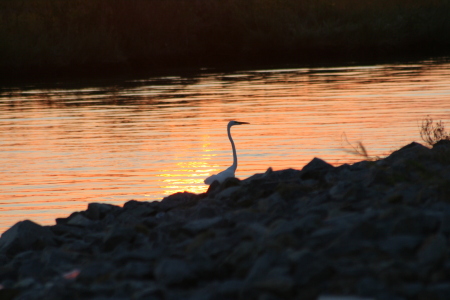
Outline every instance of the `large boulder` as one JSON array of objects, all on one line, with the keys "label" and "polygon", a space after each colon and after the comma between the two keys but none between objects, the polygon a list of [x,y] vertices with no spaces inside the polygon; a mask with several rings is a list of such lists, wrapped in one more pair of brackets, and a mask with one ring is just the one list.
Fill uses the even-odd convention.
[{"label": "large boulder", "polygon": [[17,223],[5,232],[2,235],[0,239],[0,253],[4,253],[9,255],[13,255],[22,251],[34,249],[42,249],[50,245],[55,245],[54,236],[50,229],[37,224],[29,220],[25,220]]}]

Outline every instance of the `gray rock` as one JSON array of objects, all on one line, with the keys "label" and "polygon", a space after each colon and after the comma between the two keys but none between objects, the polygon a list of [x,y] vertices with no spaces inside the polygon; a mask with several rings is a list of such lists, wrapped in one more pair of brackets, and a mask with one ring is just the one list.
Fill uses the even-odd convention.
[{"label": "gray rock", "polygon": [[327,227],[338,228],[343,232],[345,230],[351,228],[357,224],[359,224],[363,219],[362,215],[358,213],[352,212],[343,212],[339,211],[338,213],[335,213],[331,215],[325,220],[324,221],[323,225]]},{"label": "gray rock", "polygon": [[187,263],[183,260],[179,259],[164,259],[158,262],[154,270],[154,275],[157,281],[165,285],[174,285],[188,282],[193,281],[195,277],[191,269]]},{"label": "gray rock", "polygon": [[419,251],[417,255],[418,255],[419,263],[424,266],[432,266],[442,262],[446,256],[447,252],[447,239],[441,234],[437,234],[439,235],[432,236],[427,239],[424,244]]},{"label": "gray rock", "polygon": [[116,263],[122,266],[129,262],[151,262],[156,260],[163,256],[164,252],[164,247],[156,247],[149,248],[151,247],[145,247],[132,250],[120,251],[116,253],[112,253],[111,259]]},{"label": "gray rock", "polygon": [[76,282],[83,284],[88,284],[88,285],[92,284],[101,283],[111,279],[115,270],[115,268],[110,262],[98,261],[86,265],[86,266],[82,267],[80,273],[76,278]]},{"label": "gray rock", "polygon": [[343,229],[338,227],[332,226],[329,227],[321,227],[311,233],[310,238],[312,239],[316,239],[322,241],[331,241],[343,234]]},{"label": "gray rock", "polygon": [[162,288],[157,285],[156,283],[150,282],[151,283],[146,283],[146,287],[142,289],[135,289],[136,293],[135,291],[132,296],[133,297],[132,299],[140,300],[155,299],[153,300],[165,299],[166,297],[164,296],[165,294]]},{"label": "gray rock", "polygon": [[368,277],[371,272],[371,268],[367,265],[355,264],[353,259],[350,257],[346,258],[343,258],[336,260],[333,261],[333,269],[335,273],[336,271],[336,276],[350,278],[359,278]]},{"label": "gray rock", "polygon": [[74,226],[67,225],[66,222],[62,223],[61,221],[60,223],[50,227],[48,228],[60,239],[65,239],[67,243],[71,240],[75,239],[80,240],[78,239],[83,239],[88,232],[89,228]]},{"label": "gray rock", "polygon": [[266,253],[259,257],[254,263],[246,278],[246,281],[254,281],[263,279],[267,279],[269,273],[276,267],[281,267],[284,265],[287,270],[287,261],[281,258],[273,253]]},{"label": "gray rock", "polygon": [[46,267],[50,267],[56,272],[66,272],[71,270],[75,268],[79,261],[82,255],[76,252],[72,251],[66,251],[60,248],[49,247],[43,250],[40,255],[39,259]]},{"label": "gray rock", "polygon": [[448,153],[448,152],[450,149],[450,140],[440,140],[435,144],[433,145],[432,150],[434,152],[440,152],[440,151]]},{"label": "gray rock", "polygon": [[431,233],[436,232],[439,226],[439,219],[437,219],[435,215],[430,214],[426,214],[421,211],[410,211],[405,211],[402,213],[407,214],[398,218],[392,230],[392,234],[405,235],[422,235]]},{"label": "gray rock", "polygon": [[165,211],[180,207],[187,207],[192,206],[196,204],[198,200],[198,195],[192,193],[184,192],[182,193],[180,192],[166,197],[160,202],[159,209]]},{"label": "gray rock", "polygon": [[137,234],[135,230],[131,228],[127,227],[112,226],[108,231],[103,237],[103,249],[106,251],[111,251],[115,249],[118,245],[122,244],[126,244],[130,243],[135,239]]},{"label": "gray rock", "polygon": [[183,225],[183,229],[187,230],[192,233],[197,233],[197,232],[206,230],[212,228],[216,227],[221,224],[223,224],[226,222],[224,218],[220,216],[212,218],[196,220],[187,223],[187,224]]},{"label": "gray rock", "polygon": [[31,277],[27,277],[19,281],[15,284],[15,287],[18,288],[23,289],[30,288],[37,283],[35,279]]},{"label": "gray rock", "polygon": [[230,279],[232,280],[227,280],[220,283],[217,288],[217,293],[221,296],[236,296],[241,292],[244,287],[244,281],[236,279]]},{"label": "gray rock", "polygon": [[[156,202],[141,202],[133,200],[126,202],[122,210],[114,211],[106,215],[105,220],[108,216],[112,216],[118,219],[116,223],[131,224],[135,224],[137,220],[141,220],[148,217],[153,217],[157,215],[160,211],[161,206],[159,202],[155,203]],[[109,222],[114,221],[113,219]]]},{"label": "gray rock", "polygon": [[415,251],[422,241],[422,237],[407,235],[399,235],[395,236],[392,236],[385,239],[379,243],[381,249],[386,252],[396,257],[415,254]]},{"label": "gray rock", "polygon": [[216,207],[211,205],[206,204],[202,204],[206,202],[207,201],[201,201],[203,202],[199,203],[198,208],[193,212],[192,217],[194,220],[197,219],[205,219],[212,218],[216,217],[219,213],[220,210]]},{"label": "gray rock", "polygon": [[279,211],[285,209],[287,206],[284,200],[278,192],[276,192],[266,197],[264,197],[260,199],[256,202],[256,207],[259,211],[264,212],[271,213]]},{"label": "gray rock", "polygon": [[120,207],[109,204],[101,203],[89,203],[88,205],[88,209],[86,210],[85,215],[86,217],[92,220],[99,220],[103,219],[106,215],[112,213],[112,212],[116,212],[120,210]]},{"label": "gray rock", "polygon": [[283,299],[279,297],[274,295],[273,293],[263,292],[265,291],[259,291],[258,294],[258,300],[278,300]]},{"label": "gray rock", "polygon": [[294,280],[290,277],[286,276],[279,276],[275,277],[268,277],[257,281],[252,284],[253,288],[259,291],[266,291],[282,296],[287,297],[290,295],[295,284]]},{"label": "gray rock", "polygon": [[290,256],[294,267],[294,280],[297,284],[302,286],[312,284],[319,282],[323,282],[331,276],[333,272],[331,267],[326,259],[315,254],[308,250],[304,250],[296,253]]},{"label": "gray rock", "polygon": [[220,199],[226,199],[231,197],[233,193],[239,190],[241,188],[238,186],[232,186],[223,190],[216,195],[215,198]]},{"label": "gray rock", "polygon": [[38,258],[34,258],[30,259],[25,259],[20,261],[18,269],[18,274],[20,278],[24,278],[28,277],[33,278],[37,278],[41,279],[51,277],[56,275],[57,273],[56,271],[48,267],[43,261]]},{"label": "gray rock", "polygon": [[444,300],[449,299],[450,291],[450,285],[449,281],[444,283],[432,284],[426,287],[425,291],[420,294],[421,295],[423,299],[429,299]]},{"label": "gray rock", "polygon": [[359,295],[367,297],[374,296],[378,298],[378,297],[386,288],[385,284],[384,283],[379,281],[372,277],[364,277],[359,280],[356,287]]},{"label": "gray rock", "polygon": [[76,215],[68,220],[66,224],[69,225],[85,227],[87,227],[91,226],[94,222],[80,214],[76,214]]},{"label": "gray rock", "polygon": [[48,246],[55,245],[54,236],[52,232],[46,227],[41,226],[29,220],[25,220],[17,223],[5,232],[2,235],[0,239],[0,253],[12,255],[25,250],[34,249],[42,249]]},{"label": "gray rock", "polygon": [[312,171],[321,170],[330,170],[334,168],[332,165],[319,158],[315,157],[314,159],[307,164],[302,168],[302,172],[304,173]]},{"label": "gray rock", "polygon": [[442,214],[440,219],[440,232],[448,236],[449,234],[450,236],[450,210]]},{"label": "gray rock", "polygon": [[320,183],[318,180],[312,179],[306,179],[308,180],[303,180],[301,183],[302,189],[305,191],[313,191],[317,188],[319,187]]},{"label": "gray rock", "polygon": [[316,300],[375,300],[375,298],[369,297],[352,296],[346,295],[348,296],[342,295],[322,295]]},{"label": "gray rock", "polygon": [[411,143],[392,153],[384,160],[389,163],[395,162],[396,163],[400,162],[404,162],[404,160],[410,160],[418,158],[420,156],[426,155],[430,155],[432,151],[428,148],[418,143],[414,142]]},{"label": "gray rock", "polygon": [[352,256],[356,256],[360,259],[374,259],[378,255],[378,251],[376,247],[376,241],[358,238],[351,235],[351,233],[347,232],[334,240],[330,243],[328,247],[324,248],[324,252],[327,256],[337,258]]},{"label": "gray rock", "polygon": [[409,282],[405,283],[402,283],[395,288],[399,291],[400,295],[410,298],[418,295],[424,291],[424,284],[416,282]]},{"label": "gray rock", "polygon": [[116,273],[115,271],[115,276],[119,278],[136,279],[147,279],[152,277],[153,273],[153,264],[146,262],[138,261],[140,262],[132,261],[126,264],[120,268]]}]

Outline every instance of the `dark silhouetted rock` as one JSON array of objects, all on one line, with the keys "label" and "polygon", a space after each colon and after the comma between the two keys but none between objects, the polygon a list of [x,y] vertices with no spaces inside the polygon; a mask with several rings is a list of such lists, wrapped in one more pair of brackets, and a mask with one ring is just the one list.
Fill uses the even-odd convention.
[{"label": "dark silhouetted rock", "polygon": [[419,251],[418,254],[419,263],[425,267],[432,267],[443,262],[444,258],[446,258],[447,254],[447,239],[443,234],[439,234],[434,236],[429,237],[424,243],[424,244]]},{"label": "dark silhouetted rock", "polygon": [[165,211],[172,209],[176,207],[188,207],[196,204],[198,200],[198,195],[192,193],[184,192],[183,193],[179,192],[179,193],[174,194],[164,198],[161,202],[159,206],[160,210]]},{"label": "dark silhouetted rock", "polygon": [[154,275],[156,279],[166,285],[172,285],[184,283],[191,281],[191,282],[195,279],[190,267],[185,261],[178,259],[164,259],[158,262],[154,270]]},{"label": "dark silhouetted rock", "polygon": [[81,214],[77,214],[68,220],[66,224],[69,225],[79,226],[84,227],[92,226],[94,222],[89,219],[85,217]]},{"label": "dark silhouetted rock", "polygon": [[315,158],[302,168],[302,172],[304,173],[319,170],[323,170],[321,171],[333,169],[334,167],[323,160],[319,158]]},{"label": "dark silhouetted rock", "polygon": [[47,228],[39,225],[29,220],[25,220],[17,223],[5,232],[2,235],[0,239],[0,253],[4,253],[12,255],[22,251],[33,249],[41,249],[51,245],[55,244],[53,239],[54,237],[51,231]]},{"label": "dark silhouetted rock", "polygon": [[88,203],[88,208],[85,213],[86,217],[92,220],[100,220],[104,218],[107,215],[113,212],[117,212],[120,208],[120,207],[109,204],[99,203],[90,203],[89,205]]}]

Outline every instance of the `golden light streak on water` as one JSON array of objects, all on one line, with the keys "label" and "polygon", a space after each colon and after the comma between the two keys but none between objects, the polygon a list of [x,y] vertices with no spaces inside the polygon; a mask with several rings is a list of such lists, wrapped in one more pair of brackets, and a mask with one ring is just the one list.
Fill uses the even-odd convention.
[{"label": "golden light streak on water", "polygon": [[[170,170],[162,170],[161,174],[156,176],[164,178],[161,180],[162,184],[160,187],[163,191],[163,194],[167,196],[178,192],[182,192],[186,191],[194,193],[203,193],[207,191],[207,186],[203,185],[203,181],[208,175],[208,173],[201,169],[207,167],[207,163],[201,162],[180,162],[175,165],[177,165],[178,169]],[[180,174],[183,174],[183,177],[180,177]]]}]

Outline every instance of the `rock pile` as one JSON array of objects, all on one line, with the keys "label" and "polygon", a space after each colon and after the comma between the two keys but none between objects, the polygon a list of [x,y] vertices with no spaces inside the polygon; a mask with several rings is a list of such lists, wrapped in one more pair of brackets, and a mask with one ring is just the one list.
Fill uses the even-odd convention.
[{"label": "rock pile", "polygon": [[41,226],[30,221],[20,221],[3,234],[0,240],[0,299],[172,299],[333,299],[329,295],[349,295],[378,299],[450,299],[450,142],[443,140],[430,149],[414,142],[378,161],[367,161],[336,167],[316,158],[300,170],[267,171],[244,180],[229,179],[222,184],[213,184],[205,194],[178,193],[165,198],[160,202],[145,202],[129,201],[122,207],[91,202],[86,211],[72,213],[68,218],[57,219],[55,226]]}]

